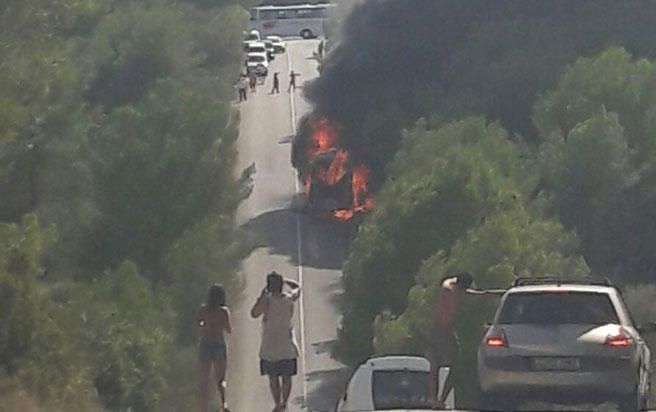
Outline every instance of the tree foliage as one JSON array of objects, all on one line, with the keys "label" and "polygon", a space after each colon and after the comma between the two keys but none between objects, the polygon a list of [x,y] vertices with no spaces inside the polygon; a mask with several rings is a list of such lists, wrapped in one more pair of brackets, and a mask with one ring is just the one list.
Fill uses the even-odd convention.
[{"label": "tree foliage", "polygon": [[175,387],[180,404],[189,404],[193,375],[172,372],[168,366],[187,362],[191,343],[188,324],[208,285],[220,280],[236,295],[240,283],[235,279],[240,261],[249,251],[234,223],[235,210],[250,190],[250,169],[234,177],[238,119],[230,106],[232,83],[240,69],[241,36],[248,14],[237,1],[129,0],[7,0],[0,11],[0,245],[0,404],[25,410],[92,411],[100,404],[108,410],[163,410],[163,395]]},{"label": "tree foliage", "polygon": [[[102,253],[94,255],[109,258],[100,265],[114,264],[125,256],[132,258],[156,280],[165,277],[163,261],[167,248],[188,229],[210,213],[229,214],[235,210],[244,193],[242,187],[244,181],[235,181],[232,176],[235,164],[234,142],[236,135],[234,128],[227,128],[229,111],[223,104],[197,96],[171,81],[160,81],[139,104],[126,106],[112,112],[107,119],[90,132],[90,165],[94,179],[96,201],[100,216],[90,235],[95,240],[94,249]],[[102,251],[112,251],[112,256]]]},{"label": "tree foliage", "polygon": [[553,210],[568,227],[575,228],[580,236],[585,254],[594,271],[610,276],[620,283],[641,280],[653,281],[650,267],[654,262],[652,253],[648,251],[655,240],[652,233],[654,197],[650,188],[654,181],[654,143],[656,96],[654,85],[656,65],[648,59],[634,59],[623,49],[611,48],[598,56],[579,59],[565,72],[556,89],[548,93],[536,103],[534,120],[544,142],[540,147],[545,192],[553,198]]}]

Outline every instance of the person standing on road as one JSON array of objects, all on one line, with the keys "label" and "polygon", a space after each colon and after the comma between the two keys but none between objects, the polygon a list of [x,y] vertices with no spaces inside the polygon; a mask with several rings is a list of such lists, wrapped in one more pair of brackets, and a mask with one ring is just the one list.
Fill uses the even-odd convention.
[{"label": "person standing on road", "polygon": [[249,80],[250,88],[251,92],[255,92],[256,90],[257,83],[258,79],[257,80],[257,75],[254,70],[249,73]]},{"label": "person standing on road", "polygon": [[323,58],[324,54],[324,42],[325,41],[321,40],[318,46],[318,54],[319,58]]},{"label": "person standing on road", "polygon": [[297,73],[293,71],[295,70],[291,70],[290,73],[290,78],[289,83],[288,92],[291,92],[293,88],[294,92],[296,89],[296,77],[300,76],[300,73]]},{"label": "person standing on road", "polygon": [[242,102],[247,100],[248,81],[245,75],[241,75],[235,86],[237,89],[239,96],[239,102]]},{"label": "person standing on road", "polygon": [[[251,317],[256,318],[262,316],[262,338],[260,350],[260,372],[262,376],[268,375],[270,387],[275,406],[272,412],[282,412],[286,410],[292,387],[292,376],[297,375],[297,360],[299,351],[294,334],[292,322],[295,302],[299,299],[301,291],[300,286],[297,282],[290,279],[284,279],[279,273],[272,272],[267,275],[267,285],[258,298],[251,310]],[[289,292],[282,291],[286,284],[290,288]]]},{"label": "person standing on road", "polygon": [[273,76],[273,88],[272,86],[271,94],[278,94],[280,93],[279,86],[279,73],[277,72],[275,72]]},{"label": "person standing on road", "polygon": [[201,307],[198,320],[198,325],[201,331],[201,337],[198,351],[200,392],[199,401],[199,412],[208,412],[209,402],[210,373],[213,370],[217,383],[217,387],[220,397],[222,412],[229,412],[226,399],[226,383],[225,379],[227,360],[227,349],[224,337],[225,333],[232,333],[232,328],[229,309],[226,305],[226,297],[224,288],[220,285],[216,284],[209,288],[206,304]]},{"label": "person standing on road", "polygon": [[[432,317],[430,334],[428,340],[427,357],[431,364],[429,376],[429,387],[428,392],[430,399],[437,408],[445,409],[445,401],[453,388],[452,377],[457,365],[459,354],[459,347],[455,324],[461,311],[464,299],[467,294],[475,295],[498,294],[505,292],[505,290],[484,290],[472,289],[473,278],[468,272],[462,272],[457,275],[443,280],[437,296],[437,300]],[[440,367],[449,367],[449,372],[444,383],[443,391],[439,395],[439,371]]]}]

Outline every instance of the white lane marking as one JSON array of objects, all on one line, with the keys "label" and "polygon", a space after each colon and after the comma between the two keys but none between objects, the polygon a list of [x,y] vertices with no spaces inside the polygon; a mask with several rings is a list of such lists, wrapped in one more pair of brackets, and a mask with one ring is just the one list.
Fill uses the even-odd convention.
[{"label": "white lane marking", "polygon": [[[303,400],[303,408],[308,410],[307,403],[307,390],[306,367],[306,349],[305,339],[304,304],[303,275],[302,242],[301,219],[300,215],[296,215],[296,222],[297,248],[297,268],[298,282],[301,288],[301,294],[299,300],[300,333],[301,359],[302,390]],[[295,97],[296,89],[289,91],[290,97],[291,126],[292,136],[295,136],[297,131],[296,126]],[[294,180],[295,194],[300,193],[298,174],[294,170]],[[288,70],[292,70],[291,54],[288,49],[287,53]]]}]

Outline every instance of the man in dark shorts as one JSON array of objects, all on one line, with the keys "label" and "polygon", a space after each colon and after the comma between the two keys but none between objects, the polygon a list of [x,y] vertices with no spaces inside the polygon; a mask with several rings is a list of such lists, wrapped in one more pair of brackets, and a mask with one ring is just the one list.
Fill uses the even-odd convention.
[{"label": "man in dark shorts", "polygon": [[[473,295],[498,294],[505,292],[505,290],[479,290],[470,288],[473,282],[472,276],[466,272],[462,272],[457,275],[443,280],[437,296],[437,302],[434,309],[431,325],[431,332],[428,339],[427,357],[431,364],[429,379],[429,388],[428,392],[431,400],[437,408],[444,408],[446,399],[453,388],[452,375],[457,363],[459,352],[459,345],[455,327],[455,323],[461,310],[464,299],[467,294]],[[440,367],[449,367],[449,372],[444,383],[443,392],[439,394],[439,371]]]},{"label": "man in dark shorts", "polygon": [[[273,412],[282,412],[286,410],[292,386],[292,378],[297,372],[297,360],[299,352],[294,333],[292,322],[295,302],[300,298],[300,286],[296,281],[285,279],[279,274],[272,271],[267,277],[267,286],[262,292],[251,310],[251,317],[256,318],[262,316],[262,340],[260,350],[260,374],[269,376],[270,389],[275,405]],[[283,288],[286,284],[289,288],[290,292],[283,292]]]},{"label": "man in dark shorts", "polygon": [[280,93],[279,86],[279,73],[277,72],[275,72],[273,76],[273,88],[272,86],[271,94],[276,94]]},{"label": "man in dark shorts", "polygon": [[288,92],[291,92],[293,89],[295,92],[296,88],[296,79],[299,75],[300,77],[300,73],[294,72],[294,70],[291,70],[290,72],[289,79],[289,83]]}]

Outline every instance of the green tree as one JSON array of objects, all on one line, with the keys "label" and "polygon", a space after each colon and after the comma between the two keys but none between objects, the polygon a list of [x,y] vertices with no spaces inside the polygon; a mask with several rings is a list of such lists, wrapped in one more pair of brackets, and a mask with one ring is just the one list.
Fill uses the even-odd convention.
[{"label": "green tree", "polygon": [[611,48],[592,58],[580,58],[564,73],[555,90],[550,92],[536,104],[534,121],[542,137],[547,137],[556,132],[565,136],[577,126],[602,111],[617,114],[619,124],[623,127],[633,164],[639,166],[646,161],[652,161],[656,144],[653,134],[656,118],[656,65],[647,59],[633,60],[630,54],[621,48]]},{"label": "green tree", "polygon": [[141,103],[114,110],[101,125],[90,131],[91,168],[93,173],[96,202],[100,215],[90,235],[91,249],[86,251],[90,256],[97,255],[97,265],[116,264],[127,257],[137,262],[154,282],[166,278],[164,260],[167,249],[190,227],[212,214],[231,216],[240,202],[248,193],[249,172],[245,171],[240,181],[233,178],[236,157],[234,143],[237,136],[234,126],[229,123],[230,112],[226,104],[196,95],[173,80],[159,82]]},{"label": "green tree", "polygon": [[40,200],[40,180],[44,176],[42,162],[50,156],[53,143],[64,136],[68,126],[67,115],[79,94],[82,84],[76,80],[81,76],[73,63],[75,43],[69,36],[78,30],[77,25],[82,16],[95,13],[94,1],[70,3],[62,1],[33,0],[18,1],[11,0],[0,9],[0,65],[0,192],[4,193],[0,201],[0,220],[19,221],[23,214],[34,211]]},{"label": "green tree", "polygon": [[91,80],[87,92],[87,98],[90,102],[103,105],[106,110],[138,101],[155,83],[157,79],[169,77],[181,77],[186,72],[192,70],[198,58],[195,54],[193,40],[185,16],[174,7],[154,7],[135,3],[131,3],[117,8],[114,12],[102,20],[95,32],[91,47],[97,67],[97,71]]},{"label": "green tree", "polygon": [[550,182],[554,198],[554,207],[564,223],[570,227],[578,227],[583,230],[591,224],[590,220],[609,198],[630,181],[632,170],[629,160],[629,151],[623,128],[619,123],[616,115],[603,112],[596,115],[581,123],[574,126],[565,137],[555,134],[550,135],[550,142],[542,147],[542,161],[543,174]]},{"label": "green tree", "polygon": [[545,95],[535,106],[534,120],[544,142],[539,149],[544,193],[553,200],[552,208],[567,226],[576,229],[582,241],[582,247],[589,263],[595,272],[610,276],[620,283],[654,279],[650,268],[654,261],[651,251],[656,241],[650,228],[655,220],[651,212],[656,204],[650,192],[654,181],[655,118],[656,96],[655,85],[656,65],[647,59],[633,60],[630,54],[619,48],[611,48],[596,57],[578,59],[563,75],[556,89]]},{"label": "green tree", "polygon": [[70,331],[79,352],[89,366],[89,378],[103,405],[112,410],[131,410],[148,411],[157,410],[165,384],[162,377],[166,369],[166,360],[171,342],[169,335],[172,322],[165,297],[153,291],[149,281],[139,273],[135,264],[125,261],[113,272],[106,272],[90,284],[78,282],[60,285],[55,291],[54,299],[61,304],[57,319]]},{"label": "green tree", "polygon": [[16,377],[22,385],[35,393],[42,399],[62,399],[81,387],[74,384],[84,378],[84,370],[68,335],[54,319],[51,312],[54,308],[40,280],[43,271],[39,264],[41,252],[47,242],[52,241],[53,232],[40,229],[35,215],[27,215],[20,224],[0,224],[0,367],[11,376]]}]

